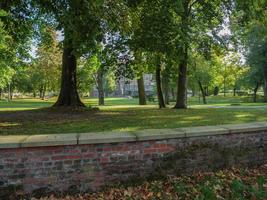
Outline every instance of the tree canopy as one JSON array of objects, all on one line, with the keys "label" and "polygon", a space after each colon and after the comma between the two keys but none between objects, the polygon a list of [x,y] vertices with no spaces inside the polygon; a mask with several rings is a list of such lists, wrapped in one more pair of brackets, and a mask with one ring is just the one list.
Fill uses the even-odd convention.
[{"label": "tree canopy", "polygon": [[238,90],[246,89],[255,91],[262,87],[267,102],[267,63],[266,59],[267,51],[267,29],[266,12],[267,4],[265,0],[248,1],[234,0],[157,0],[153,1],[143,0],[66,0],[16,0],[12,1],[4,0],[0,2],[0,74],[0,90],[17,90],[45,96],[46,92],[58,94],[58,99],[54,106],[75,107],[84,106],[80,98],[84,92],[88,93],[96,87],[101,99],[98,104],[104,104],[105,93],[112,93],[121,79],[137,79],[140,99],[140,103],[145,104],[145,96],[143,74],[151,72],[156,83],[156,91],[159,107],[165,107],[165,103],[169,102],[169,91],[173,94],[173,98],[176,102],[174,108],[186,108],[188,92],[193,94],[201,92],[205,104],[205,96],[212,94],[214,90],[223,92],[230,91],[235,95]]}]

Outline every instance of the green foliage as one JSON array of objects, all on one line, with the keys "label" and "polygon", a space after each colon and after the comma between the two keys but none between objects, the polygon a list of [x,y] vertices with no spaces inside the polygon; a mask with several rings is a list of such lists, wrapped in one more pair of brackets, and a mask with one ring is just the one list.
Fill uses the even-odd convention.
[{"label": "green foliage", "polygon": [[[4,24],[1,18],[0,19],[0,58],[1,56],[0,63],[0,75],[1,73],[0,80],[0,89],[2,89],[5,87],[10,83],[13,76],[15,72],[11,67],[12,60],[15,59],[14,56],[13,51],[11,47],[12,42],[12,38],[8,35],[8,32],[4,30]],[[5,11],[1,10],[0,11],[0,18],[1,17],[5,16],[4,17],[8,14]]]},{"label": "green foliage", "polygon": [[39,81],[38,82],[37,88],[45,87],[49,90],[53,91],[58,90],[60,74],[61,52],[58,46],[58,43],[56,38],[56,34],[55,29],[54,31],[52,27],[44,27],[41,34],[42,37],[37,50],[37,56],[33,69],[31,69],[33,79],[37,78],[33,76],[37,76]]},{"label": "green foliage", "polygon": [[[174,47],[177,41],[180,22],[179,18],[176,13],[177,5],[179,1],[167,0],[169,1],[163,0],[157,1],[144,1],[140,4],[138,10],[137,8],[136,15],[139,17],[136,25],[135,26],[133,38],[134,44],[146,51],[162,53],[164,54],[169,53],[173,53]],[[151,9],[152,6],[155,9]]]},{"label": "green foliage", "polygon": [[[5,88],[10,82],[13,89],[22,92],[31,92],[35,93],[42,88],[51,91],[58,91],[59,86],[60,62],[60,50],[56,35],[60,32],[64,48],[70,48],[78,61],[78,87],[81,92],[89,92],[96,84],[96,74],[102,70],[105,90],[110,92],[114,90],[116,81],[124,77],[132,79],[137,78],[144,73],[154,73],[155,65],[160,63],[163,77],[173,91],[177,89],[178,67],[183,62],[189,69],[189,78],[187,84],[190,90],[197,91],[198,87],[197,81],[201,82],[203,86],[211,91],[217,86],[220,90],[253,89],[258,85],[262,86],[267,79],[266,71],[267,41],[267,12],[267,4],[265,0],[246,1],[218,0],[209,1],[205,0],[144,0],[132,1],[116,0],[112,1],[106,0],[57,0],[16,0],[12,1],[2,0],[0,4],[0,66],[0,89]],[[31,46],[37,42],[37,59],[32,58],[29,53]],[[220,32],[230,25],[231,32],[222,36]],[[240,63],[243,58],[238,55],[241,53],[246,56],[246,66]]]},{"label": "green foliage", "polygon": [[[237,39],[238,45],[243,47],[245,51],[244,52],[249,70],[246,74],[242,81],[246,87],[255,88],[257,84],[260,86],[265,84],[265,89],[266,87],[267,73],[267,63],[266,59],[267,51],[267,36],[266,38],[267,30],[267,23],[266,19],[267,13],[266,14],[267,7],[267,3],[265,0],[245,1],[240,1],[240,0],[236,2],[236,8],[232,16],[232,28],[234,35]],[[264,91],[266,93],[266,89]]]},{"label": "green foliage", "polygon": [[267,62],[266,58],[267,54],[267,20],[265,24],[259,23],[256,22],[255,24],[251,26],[250,31],[248,37],[248,55],[247,53],[248,61],[249,65],[253,68],[254,68],[254,71],[258,71],[259,74],[265,74],[267,70]]}]

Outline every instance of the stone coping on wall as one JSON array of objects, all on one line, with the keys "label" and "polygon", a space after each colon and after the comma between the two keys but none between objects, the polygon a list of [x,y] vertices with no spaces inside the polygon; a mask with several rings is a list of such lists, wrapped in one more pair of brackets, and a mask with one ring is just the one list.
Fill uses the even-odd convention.
[{"label": "stone coping on wall", "polygon": [[86,144],[97,144],[140,141],[169,139],[191,137],[210,136],[228,134],[244,133],[248,133],[258,131],[267,131],[267,122],[254,122],[256,123],[235,124],[225,125],[207,126],[189,127],[169,129],[148,129],[132,132],[106,132],[84,133],[53,134],[41,135],[18,135],[0,136],[0,149],[15,148],[31,147],[50,146],[71,145]]}]

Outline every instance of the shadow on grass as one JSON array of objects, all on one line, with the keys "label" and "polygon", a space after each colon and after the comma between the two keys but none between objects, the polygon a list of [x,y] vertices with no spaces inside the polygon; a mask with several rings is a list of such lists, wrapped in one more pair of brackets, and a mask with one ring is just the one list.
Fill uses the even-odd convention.
[{"label": "shadow on grass", "polygon": [[175,128],[193,126],[216,125],[221,124],[240,123],[256,121],[262,121],[267,120],[267,109],[234,109],[212,108],[202,109],[192,108],[184,110],[177,110],[168,108],[160,110],[154,107],[145,107],[113,108],[100,110],[92,109],[72,110],[45,108],[32,110],[14,111],[0,111],[0,135],[15,134],[40,134],[63,133],[97,132],[102,131],[131,131],[154,128]]}]

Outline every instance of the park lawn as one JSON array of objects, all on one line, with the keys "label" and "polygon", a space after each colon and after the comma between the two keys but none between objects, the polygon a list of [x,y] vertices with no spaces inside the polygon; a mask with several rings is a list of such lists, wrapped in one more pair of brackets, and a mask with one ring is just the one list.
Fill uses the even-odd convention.
[{"label": "park lawn", "polygon": [[[56,98],[53,98],[44,100],[29,98],[22,98],[20,99],[15,99],[9,102],[8,102],[4,100],[0,100],[0,112],[3,111],[9,111],[28,110],[37,109],[52,106],[56,100]],[[138,106],[138,99],[118,98],[106,98],[105,101],[105,106]],[[87,106],[94,106],[94,107],[98,105],[98,99],[96,98],[85,98],[87,99],[83,99],[83,101],[86,105]],[[149,105],[156,105],[156,102],[148,102]]]},{"label": "park lawn", "polygon": [[[88,109],[81,111],[66,112],[63,110],[57,110],[45,108],[51,106],[55,99],[44,101],[33,99],[20,99],[9,102],[0,101],[0,135],[39,134],[68,133],[97,132],[104,131],[133,131],[145,129],[162,128],[174,128],[194,126],[214,125],[225,124],[233,124],[258,121],[267,121],[267,108],[249,106],[241,108],[235,107],[213,108],[195,105],[185,110],[177,110],[169,108],[159,110],[154,102],[146,106],[137,106],[137,99],[115,98],[111,98],[106,100],[107,106],[101,106],[98,112],[94,109]],[[85,99],[86,105],[96,105],[98,99]]]},{"label": "park lawn", "polygon": [[[20,99],[15,99],[10,102],[4,100],[0,100],[0,111],[11,111],[26,110],[35,109],[52,106],[56,99],[57,98],[53,98],[44,100],[29,98],[24,98]],[[229,96],[226,97],[222,96],[208,96],[207,99],[207,105],[212,106],[214,105],[218,106],[236,106],[240,105],[245,106],[258,106],[267,105],[267,103],[255,103],[251,102],[251,98],[247,97],[243,97],[235,96],[237,97]],[[102,108],[112,106],[129,107],[133,106],[138,107],[138,98],[121,98],[115,97],[117,98],[105,98],[105,106],[99,106]],[[197,107],[201,106],[205,107],[206,105],[203,105],[202,100],[198,97],[189,97],[188,100],[188,105],[192,107],[198,106]],[[98,106],[98,98],[87,98],[82,101],[88,106]],[[157,105],[157,102],[147,102],[148,105]],[[170,102],[171,107],[175,102]]]}]

